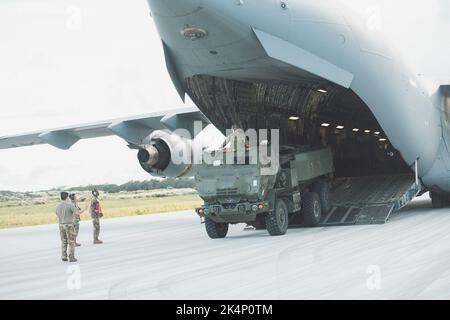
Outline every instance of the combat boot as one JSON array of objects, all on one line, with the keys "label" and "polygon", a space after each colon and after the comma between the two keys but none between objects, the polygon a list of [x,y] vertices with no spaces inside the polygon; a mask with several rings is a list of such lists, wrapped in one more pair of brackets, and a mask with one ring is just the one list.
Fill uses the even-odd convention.
[{"label": "combat boot", "polygon": [[96,244],[103,244],[103,241],[102,241],[98,239],[94,239],[93,243]]},{"label": "combat boot", "polygon": [[68,258],[66,257],[62,257],[62,261],[65,262],[69,261],[68,260]]},{"label": "combat boot", "polygon": [[74,258],[69,258],[69,262],[77,262],[78,260],[77,259],[73,257]]}]

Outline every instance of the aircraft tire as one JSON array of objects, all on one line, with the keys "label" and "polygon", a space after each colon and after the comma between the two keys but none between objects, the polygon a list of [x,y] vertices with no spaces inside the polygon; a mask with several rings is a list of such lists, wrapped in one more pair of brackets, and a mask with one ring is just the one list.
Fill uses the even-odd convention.
[{"label": "aircraft tire", "polygon": [[437,209],[438,208],[443,208],[448,206],[449,205],[449,201],[448,196],[434,192],[430,192],[430,196],[432,200],[432,207]]},{"label": "aircraft tire", "polygon": [[280,198],[275,201],[274,210],[272,214],[267,214],[266,219],[266,228],[271,236],[278,236],[285,235],[287,231],[289,222],[289,216],[287,204],[284,200]]},{"label": "aircraft tire", "polygon": [[304,194],[302,204],[302,212],[304,220],[304,224],[309,227],[317,226],[320,222],[322,217],[322,211],[320,198],[318,194],[314,192],[308,192]]},{"label": "aircraft tire", "polygon": [[225,238],[228,232],[229,227],[229,223],[217,223],[210,219],[211,218],[206,218],[205,221],[205,225],[206,231],[208,235],[211,239],[218,239]]}]

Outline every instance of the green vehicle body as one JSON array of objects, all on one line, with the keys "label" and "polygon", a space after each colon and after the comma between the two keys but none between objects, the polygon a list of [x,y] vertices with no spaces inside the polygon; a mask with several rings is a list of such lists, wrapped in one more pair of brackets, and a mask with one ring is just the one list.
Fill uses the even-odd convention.
[{"label": "green vehicle body", "polygon": [[306,146],[285,146],[280,151],[279,168],[276,173],[269,175],[263,175],[262,170],[265,166],[259,163],[255,164],[223,164],[223,155],[219,155],[211,165],[203,164],[198,167],[195,177],[199,195],[204,201],[204,206],[195,210],[201,217],[208,218],[217,223],[242,223],[253,224],[257,221],[259,216],[273,213],[276,198],[283,198],[288,206],[289,213],[301,212],[301,195],[306,190],[318,179],[331,177],[334,172],[332,154],[330,148],[312,149]]}]

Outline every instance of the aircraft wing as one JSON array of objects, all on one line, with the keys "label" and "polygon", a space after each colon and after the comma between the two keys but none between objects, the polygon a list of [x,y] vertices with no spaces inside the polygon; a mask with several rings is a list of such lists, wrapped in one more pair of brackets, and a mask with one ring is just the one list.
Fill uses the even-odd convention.
[{"label": "aircraft wing", "polygon": [[65,127],[23,134],[8,136],[0,136],[0,149],[5,149],[44,144],[48,144],[60,149],[66,150],[70,148],[77,142],[82,139],[111,136],[115,135],[121,137],[130,144],[134,145],[138,145],[155,130],[166,130],[173,131],[177,129],[186,129],[193,137],[200,132],[195,132],[194,121],[200,121],[203,127],[211,122],[196,108],[184,108],[161,112],[148,114],[127,118],[117,119],[100,122]]}]

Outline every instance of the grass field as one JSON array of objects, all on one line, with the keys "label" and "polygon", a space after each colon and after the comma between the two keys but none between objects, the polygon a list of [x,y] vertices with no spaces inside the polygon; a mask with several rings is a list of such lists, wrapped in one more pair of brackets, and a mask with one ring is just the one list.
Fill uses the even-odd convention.
[{"label": "grass field", "polygon": [[[111,195],[105,195],[102,200],[102,207],[105,219],[118,217],[142,215],[192,209],[201,205],[201,200],[197,194],[190,192],[183,194],[178,194],[175,193],[171,195],[148,193],[139,193]],[[27,202],[7,201],[0,202],[0,228],[7,228],[56,223],[55,208],[58,202],[57,197],[53,196],[45,201],[36,199],[31,203]],[[90,220],[89,212],[85,212],[82,216],[82,220]],[[84,208],[85,203],[81,202],[80,207]]]}]

